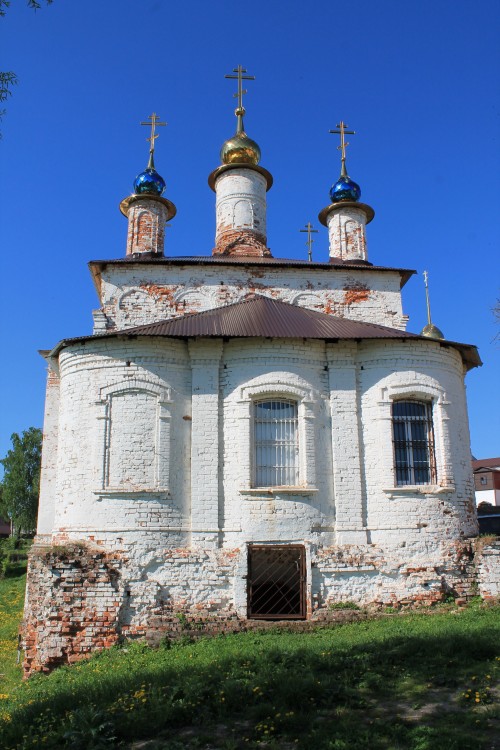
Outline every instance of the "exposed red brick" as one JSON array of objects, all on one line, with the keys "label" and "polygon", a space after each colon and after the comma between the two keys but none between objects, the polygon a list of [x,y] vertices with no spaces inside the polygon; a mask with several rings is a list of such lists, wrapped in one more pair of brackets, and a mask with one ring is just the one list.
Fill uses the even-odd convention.
[{"label": "exposed red brick", "polygon": [[344,287],[344,301],[346,305],[356,304],[367,301],[370,295],[370,289],[366,286],[360,283],[354,283],[348,284]]},{"label": "exposed red brick", "polygon": [[271,251],[266,245],[266,240],[265,236],[257,232],[251,230],[233,229],[228,229],[222,233],[218,240],[216,247],[212,251],[212,255],[232,255],[254,257],[272,257]]}]

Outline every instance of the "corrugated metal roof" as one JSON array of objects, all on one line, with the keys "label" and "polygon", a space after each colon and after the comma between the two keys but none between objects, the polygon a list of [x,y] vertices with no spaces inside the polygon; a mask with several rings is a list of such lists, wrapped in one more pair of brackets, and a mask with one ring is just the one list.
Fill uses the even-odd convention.
[{"label": "corrugated metal roof", "polygon": [[[339,267],[351,267],[355,268],[397,271],[408,271],[411,269],[405,269],[381,266],[376,266],[366,261],[349,261],[333,260],[325,262],[309,261],[304,259],[284,258],[278,258],[266,256],[211,255],[203,256],[164,256],[153,253],[136,253],[119,258],[90,260],[89,264],[128,264],[132,263],[155,264],[217,264],[240,265],[257,265],[298,266],[326,268]],[[410,273],[416,273],[412,269]]]},{"label": "corrugated metal roof", "polygon": [[239,302],[198,313],[184,315],[180,317],[129,329],[128,334],[182,337],[250,337],[334,339],[387,338],[415,337],[400,330],[369,323],[360,322],[334,316],[291,304],[262,295],[256,295]]},{"label": "corrugated metal roof", "polygon": [[88,266],[125,265],[132,263],[164,265],[194,265],[242,265],[313,268],[325,270],[335,268],[340,268],[363,270],[389,271],[401,273],[406,279],[417,272],[412,269],[377,266],[365,261],[361,262],[333,260],[326,262],[309,262],[308,260],[267,257],[214,255],[206,256],[177,256],[167,257],[151,253],[138,253],[116,259],[100,260],[91,260]]},{"label": "corrugated metal roof", "polygon": [[[198,313],[186,314],[180,317],[97,335],[64,340],[57,345],[51,353],[54,357],[63,347],[79,342],[116,337],[155,336],[177,338],[214,337],[231,338],[261,337],[266,338],[295,338],[333,340],[389,339],[434,341],[421,336],[385,326],[346,319],[301,307],[260,295],[256,295],[239,302]],[[481,361],[475,347],[446,341],[435,341],[443,346],[450,345],[459,350],[465,362],[471,367],[480,365]]]}]

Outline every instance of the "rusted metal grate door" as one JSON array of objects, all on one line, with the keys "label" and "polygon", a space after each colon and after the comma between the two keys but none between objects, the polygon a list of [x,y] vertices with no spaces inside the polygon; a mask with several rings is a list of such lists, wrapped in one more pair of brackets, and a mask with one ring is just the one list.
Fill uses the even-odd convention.
[{"label": "rusted metal grate door", "polygon": [[249,549],[248,590],[248,614],[249,618],[274,619],[304,619],[306,615],[305,598],[305,549],[301,546],[282,545],[278,546],[251,545]]}]

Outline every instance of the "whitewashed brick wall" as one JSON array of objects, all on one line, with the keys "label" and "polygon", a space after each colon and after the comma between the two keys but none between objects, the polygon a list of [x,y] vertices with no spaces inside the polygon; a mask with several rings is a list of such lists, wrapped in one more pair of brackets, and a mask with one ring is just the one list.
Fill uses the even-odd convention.
[{"label": "whitewashed brick wall", "polygon": [[[123,575],[131,587],[131,606],[138,622],[161,600],[186,601],[189,606],[231,607],[244,617],[246,604],[246,549],[248,542],[304,543],[309,558],[308,585],[312,606],[339,599],[386,601],[428,591],[434,596],[442,583],[436,569],[447,564],[455,543],[476,533],[462,362],[457,352],[432,341],[400,342],[388,341],[326,343],[297,340],[203,340],[187,343],[174,339],[129,340],[110,339],[69,346],[60,355],[60,401],[58,425],[44,460],[47,466],[57,460],[57,481],[48,484],[42,497],[40,534],[46,534],[51,507],[55,506],[53,539],[84,539],[125,556]],[[252,480],[252,402],[267,396],[293,398],[299,403],[300,483],[296,488],[254,488]],[[437,460],[437,484],[429,487],[399,488],[394,486],[390,409],[393,398],[400,396],[432,400]],[[219,552],[230,555],[223,571],[217,569]],[[113,474],[114,449],[120,457],[120,476]],[[142,408],[146,398],[148,418]]]},{"label": "whitewashed brick wall", "polygon": [[95,318],[95,333],[100,332],[103,326],[102,313],[106,316],[107,329],[121,329],[179,316],[188,312],[199,312],[240,301],[249,293],[263,294],[283,301],[348,319],[376,323],[404,330],[408,321],[401,308],[400,275],[397,271],[376,272],[368,269],[361,271],[303,267],[293,268],[256,267],[239,265],[205,265],[202,271],[192,266],[166,265],[150,266],[138,263],[125,266],[108,265],[102,274],[101,295],[102,311],[97,311]]}]

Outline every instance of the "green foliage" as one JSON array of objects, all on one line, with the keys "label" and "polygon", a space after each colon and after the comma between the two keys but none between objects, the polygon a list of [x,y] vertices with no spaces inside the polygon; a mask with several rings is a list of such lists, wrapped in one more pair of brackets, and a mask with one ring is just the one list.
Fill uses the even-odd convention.
[{"label": "green foliage", "polygon": [[114,733],[115,729],[112,721],[110,721],[106,711],[90,705],[91,706],[81,706],[69,714],[69,729],[64,733],[63,738],[68,746],[75,750],[103,750],[114,747],[116,738]]},{"label": "green foliage", "polygon": [[[11,4],[11,0],[0,0],[0,17],[6,15],[7,10]],[[40,9],[43,5],[37,0],[25,0],[28,7],[34,10]],[[45,0],[47,5],[51,4],[54,0]]]},{"label": "green foliage", "polygon": [[2,707],[14,687],[21,683],[21,666],[17,664],[18,630],[22,615],[24,599],[25,575],[10,576],[0,579],[0,671],[1,675],[0,680],[0,724],[1,722]]},{"label": "green foliage", "polygon": [[[0,103],[6,101],[12,93],[11,89],[18,81],[16,74],[12,71],[0,72]],[[5,16],[11,4],[11,0],[0,0],[0,17]],[[34,10],[38,10],[42,7],[41,3],[37,0],[27,0],[28,7]],[[7,111],[5,109],[0,109],[0,122]],[[45,0],[47,5],[51,4],[54,0]],[[0,140],[2,136],[0,132]]]},{"label": "green foliage", "polygon": [[[17,77],[13,71],[0,72],[0,102],[6,101],[8,97],[12,94],[11,88],[17,83]],[[7,110],[3,109],[0,109],[0,122],[5,114]],[[1,139],[1,133],[0,136]]]},{"label": "green foliage", "polygon": [[340,601],[329,604],[329,610],[356,610],[358,611],[362,609],[355,602],[349,601]]},{"label": "green foliage", "polygon": [[2,484],[2,491],[0,509],[0,515],[11,519],[19,538],[22,531],[29,533],[35,529],[39,493],[42,432],[39,428],[31,427],[20,436],[15,432],[11,437],[13,448],[9,450],[5,458],[0,461],[4,467],[4,478]]},{"label": "green foliage", "polygon": [[0,579],[4,577],[13,577],[26,574],[27,558],[29,549],[31,545],[31,541],[18,539],[14,536],[6,539],[0,539]]},{"label": "green foliage", "polygon": [[0,102],[5,101],[12,93],[10,89],[13,85],[17,84],[17,77],[14,72],[10,71],[5,72],[0,72]]},{"label": "green foliage", "polygon": [[306,633],[269,631],[244,633],[151,649],[138,641],[102,652],[89,660],[22,683],[0,705],[5,723],[0,745],[8,750],[85,748],[95,750],[116,747],[130,748],[133,741],[156,738],[143,747],[149,750],[191,750],[211,747],[215,750],[271,749],[326,750],[488,750],[494,746],[499,712],[493,701],[500,669],[499,641],[500,627],[499,608],[481,606],[457,612],[431,615],[413,614],[320,628]]}]

